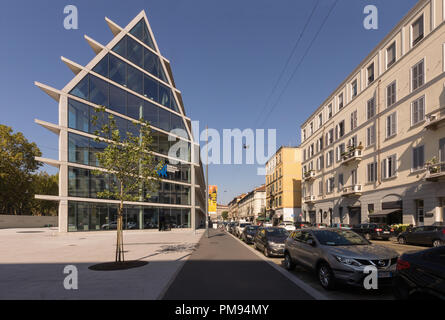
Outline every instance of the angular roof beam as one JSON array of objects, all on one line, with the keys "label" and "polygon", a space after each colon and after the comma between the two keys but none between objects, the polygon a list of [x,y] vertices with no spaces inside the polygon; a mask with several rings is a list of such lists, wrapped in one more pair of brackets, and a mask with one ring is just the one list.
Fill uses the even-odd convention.
[{"label": "angular roof beam", "polygon": [[61,93],[60,90],[58,90],[49,86],[43,84],[39,82],[35,81],[34,84],[51,97],[58,102],[59,102]]}]

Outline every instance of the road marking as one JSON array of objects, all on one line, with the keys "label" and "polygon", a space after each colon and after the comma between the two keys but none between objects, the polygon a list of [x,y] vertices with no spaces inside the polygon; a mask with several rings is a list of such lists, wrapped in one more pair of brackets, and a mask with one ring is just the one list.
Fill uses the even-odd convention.
[{"label": "road marking", "polygon": [[317,300],[332,300],[319,291],[307,284],[296,276],[291,273],[268,259],[262,254],[257,250],[256,250],[229,232],[225,231],[228,234],[239,241],[247,248],[278,271],[296,285],[301,289]]}]

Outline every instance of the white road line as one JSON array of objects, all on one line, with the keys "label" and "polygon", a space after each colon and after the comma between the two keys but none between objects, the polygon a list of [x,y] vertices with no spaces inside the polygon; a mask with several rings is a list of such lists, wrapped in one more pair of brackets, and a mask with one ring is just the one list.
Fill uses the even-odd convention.
[{"label": "white road line", "polygon": [[230,235],[239,241],[247,248],[252,252],[265,261],[274,268],[287,278],[296,285],[315,299],[318,300],[332,300],[319,291],[310,286],[293,274],[268,259],[262,254],[257,250],[256,250],[232,234],[226,231],[226,233]]}]

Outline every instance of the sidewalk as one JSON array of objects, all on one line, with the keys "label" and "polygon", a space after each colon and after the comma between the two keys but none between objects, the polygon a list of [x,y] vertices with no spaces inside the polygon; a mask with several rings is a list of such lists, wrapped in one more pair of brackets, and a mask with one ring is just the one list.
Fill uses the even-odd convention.
[{"label": "sidewalk", "polygon": [[194,299],[215,300],[294,300],[313,299],[312,297],[276,270],[265,261],[258,257],[241,243],[230,235],[218,230],[211,230],[209,239],[205,233],[199,243],[199,247],[191,256],[184,265],[176,278],[166,292],[162,299],[190,300]]},{"label": "sidewalk", "polygon": [[[92,271],[87,268],[97,263],[114,261],[116,231],[68,233],[62,234],[48,228],[34,229],[0,229],[0,299],[157,299],[193,251],[204,231],[177,230],[165,232],[153,232],[141,230],[124,231],[125,260],[138,260],[149,261],[148,265],[132,269],[116,271]],[[63,272],[66,265],[75,265],[78,270],[78,290],[66,290],[62,284],[66,276]]]}]

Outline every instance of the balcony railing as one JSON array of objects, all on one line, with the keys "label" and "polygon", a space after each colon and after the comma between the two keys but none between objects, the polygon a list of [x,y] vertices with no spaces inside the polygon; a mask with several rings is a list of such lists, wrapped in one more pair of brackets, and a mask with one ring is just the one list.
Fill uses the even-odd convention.
[{"label": "balcony railing", "polygon": [[353,147],[355,148],[351,148],[347,151],[341,154],[342,164],[342,165],[346,165],[350,163],[351,162],[357,161],[361,161],[362,157],[362,149],[357,147]]},{"label": "balcony railing", "polygon": [[304,181],[308,181],[316,179],[315,178],[315,176],[316,174],[314,170],[310,170],[306,172],[303,175],[303,177]]},{"label": "balcony railing", "polygon": [[312,195],[308,196],[307,195],[304,199],[304,202],[307,203],[314,203],[316,200],[316,196]]},{"label": "balcony railing", "polygon": [[356,184],[357,185],[345,186],[343,189],[342,196],[360,196],[362,192],[362,185]]},{"label": "balcony railing", "polygon": [[433,181],[435,182],[439,180],[441,178],[445,178],[445,162],[439,162],[441,163],[434,164],[430,164],[426,165],[427,173],[426,179],[429,181]]},{"label": "balcony railing", "polygon": [[438,126],[442,123],[445,123],[445,108],[442,108],[436,112],[426,116],[425,128],[428,130],[436,130]]}]

